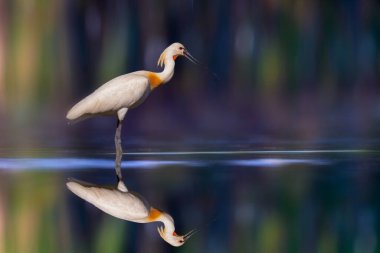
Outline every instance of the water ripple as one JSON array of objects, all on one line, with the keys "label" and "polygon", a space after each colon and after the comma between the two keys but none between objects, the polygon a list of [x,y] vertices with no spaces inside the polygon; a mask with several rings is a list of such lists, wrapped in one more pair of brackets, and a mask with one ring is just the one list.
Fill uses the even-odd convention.
[{"label": "water ripple", "polygon": [[303,164],[306,165],[316,165],[320,166],[322,165],[326,165],[330,164],[326,161],[317,159],[286,159],[280,158],[282,159],[276,158],[265,158],[261,159],[254,159],[236,160],[226,161],[226,164],[230,165],[248,167],[281,167],[286,166]]},{"label": "water ripple", "polygon": [[[276,158],[260,158],[256,159],[246,159],[214,160],[141,160],[125,161],[121,164],[123,168],[134,169],[140,168],[143,169],[154,169],[173,166],[200,167],[215,166],[215,165],[227,167],[229,166],[252,167],[281,167],[301,164],[319,166],[329,164],[325,161],[317,159],[298,159]],[[41,170],[60,170],[83,169],[93,168],[104,169],[114,168],[114,161],[111,159],[85,158],[2,158],[0,161],[0,169],[5,170],[32,170],[36,169]]]},{"label": "water ripple", "polygon": [[[109,159],[99,159],[77,158],[7,158],[3,159],[0,159],[0,169],[11,170],[47,169],[63,170],[68,169],[77,169],[100,168],[114,168],[114,161]],[[166,166],[197,166],[197,162],[186,161],[182,161],[151,160],[147,161],[130,161],[122,163],[123,168],[139,168],[152,169],[161,167]]]}]

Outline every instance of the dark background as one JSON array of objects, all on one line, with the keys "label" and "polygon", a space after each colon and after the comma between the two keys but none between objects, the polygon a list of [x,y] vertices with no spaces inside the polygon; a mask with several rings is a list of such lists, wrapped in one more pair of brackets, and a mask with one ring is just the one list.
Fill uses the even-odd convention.
[{"label": "dark background", "polygon": [[[359,253],[380,252],[380,182],[378,157],[380,112],[380,1],[351,0],[339,1],[266,0],[208,1],[175,0],[167,1],[139,0],[130,1],[20,0],[0,0],[0,252],[264,252],[342,252]],[[76,102],[113,77],[140,69],[160,71],[156,66],[159,55],[170,43],[182,42],[193,55],[207,66],[218,78],[183,58],[177,59],[174,77],[170,82],[155,90],[141,106],[128,112],[123,127],[124,162],[123,167],[127,186],[145,197],[153,206],[165,210],[174,217],[179,234],[200,226],[202,230],[179,249],[167,245],[156,233],[156,224],[143,225],[114,219],[76,197],[65,188],[65,178],[72,177],[99,184],[112,184],[115,180],[113,168],[115,119],[99,117],[69,126],[65,114]],[[179,156],[169,152],[190,151]]]},{"label": "dark background", "polygon": [[198,149],[208,145],[213,149],[229,148],[211,144],[226,141],[236,146],[245,145],[249,148],[270,148],[299,143],[302,147],[375,145],[380,114],[379,95],[379,70],[380,10],[378,1],[189,1],[33,1],[26,3],[19,1],[6,1],[1,3],[0,42],[0,102],[2,142],[5,146],[31,147],[60,147],[85,145],[96,149],[100,144],[112,148],[114,119],[93,119],[68,128],[64,116],[70,107],[97,87],[116,76],[140,69],[161,71],[155,66],[159,55],[172,42],[181,41],[192,54],[218,75],[219,80],[183,58],[177,60],[174,78],[167,84],[154,91],[142,106],[129,112],[125,122],[125,147],[134,150],[136,143],[151,143],[155,149]]}]

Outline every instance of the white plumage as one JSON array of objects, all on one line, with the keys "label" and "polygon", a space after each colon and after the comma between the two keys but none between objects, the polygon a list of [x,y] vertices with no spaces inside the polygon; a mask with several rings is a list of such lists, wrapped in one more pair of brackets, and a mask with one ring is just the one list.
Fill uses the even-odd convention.
[{"label": "white plumage", "polygon": [[153,89],[169,81],[172,77],[174,73],[175,61],[178,56],[184,56],[193,62],[197,63],[196,59],[191,56],[182,44],[178,43],[174,43],[163,51],[158,61],[159,66],[165,65],[163,72],[138,71],[116,77],[98,88],[92,93],[80,101],[71,108],[66,115],[67,119],[74,121],[97,115],[112,115],[117,116],[117,126],[115,136],[116,157],[115,162],[115,169],[119,182],[122,178],[121,171],[122,148],[121,143],[121,130],[122,122],[128,110],[141,104],[147,97]]},{"label": "white plumage", "polygon": [[127,191],[122,191],[122,182],[119,182],[119,185],[117,189],[108,188],[104,188],[96,186],[87,186],[81,185],[79,182],[71,181],[67,183],[67,187],[76,195],[94,205],[101,210],[117,218],[137,222],[141,222],[149,216],[149,211],[150,207],[142,199],[138,197],[134,194]]},{"label": "white plumage", "polygon": [[124,108],[130,109],[137,106],[143,102],[152,90],[160,85],[170,81],[174,73],[175,59],[179,56],[184,56],[194,62],[196,61],[188,52],[181,43],[174,43],[164,50],[158,61],[159,66],[165,65],[163,72],[138,71],[119,76],[109,81],[98,88],[92,93],[83,99],[71,108],[67,114],[66,118],[73,121],[85,116],[91,116],[101,114],[112,114],[116,115],[118,111]]},{"label": "white plumage", "polygon": [[97,207],[104,212],[117,218],[139,223],[160,222],[164,223],[164,227],[158,227],[158,232],[163,239],[170,244],[177,247],[183,245],[189,237],[195,233],[191,231],[185,235],[181,236],[176,234],[173,218],[168,214],[152,207],[141,197],[138,194],[129,192],[123,182],[119,181],[117,188],[108,188],[87,184],[89,183],[81,183],[72,180],[66,183],[68,189],[81,198]]},{"label": "white plumage", "polygon": [[116,113],[123,108],[133,108],[140,104],[144,101],[151,91],[148,78],[141,75],[131,73],[117,77],[96,89],[94,92],[83,99],[72,108],[70,110],[67,114],[67,119],[72,120],[77,120],[83,117],[96,115],[98,114],[111,115]]}]

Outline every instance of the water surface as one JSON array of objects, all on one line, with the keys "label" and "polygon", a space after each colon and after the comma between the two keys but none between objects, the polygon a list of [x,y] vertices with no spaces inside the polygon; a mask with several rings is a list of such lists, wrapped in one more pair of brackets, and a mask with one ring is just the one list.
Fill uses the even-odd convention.
[{"label": "water surface", "polygon": [[113,185],[116,179],[113,169],[113,154],[105,152],[94,153],[73,151],[51,152],[49,156],[43,156],[41,151],[15,156],[7,155],[4,150],[0,159],[1,179],[0,208],[0,230],[5,252],[203,252],[375,252],[379,251],[380,209],[380,159],[376,150],[292,150],[169,152],[146,152],[126,153],[124,157],[123,173],[127,187],[145,197],[150,204],[171,214],[176,222],[177,232],[182,233],[194,228],[201,228],[200,232],[179,249],[172,248],[161,239],[156,230],[157,224],[136,224],[111,217],[75,196],[65,188],[65,181],[69,176],[92,183]]}]

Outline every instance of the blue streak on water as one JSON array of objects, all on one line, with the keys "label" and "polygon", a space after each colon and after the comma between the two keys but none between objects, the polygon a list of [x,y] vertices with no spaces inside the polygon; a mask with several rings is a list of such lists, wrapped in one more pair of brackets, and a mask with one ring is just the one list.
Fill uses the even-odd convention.
[{"label": "blue streak on water", "polygon": [[246,167],[278,167],[301,164],[310,165],[326,165],[330,164],[326,161],[315,159],[287,159],[269,158],[265,158],[263,159],[256,159],[236,160],[226,161],[226,164],[229,165],[239,166]]},{"label": "blue streak on water", "polygon": [[[77,158],[6,158],[4,159],[0,159],[0,169],[24,170],[33,169],[55,169],[59,170],[70,169],[76,169],[99,168],[114,168],[114,161],[106,159],[99,159]],[[196,166],[196,163],[192,162],[182,161],[164,161],[162,160],[158,161],[152,160],[147,161],[133,161],[123,162],[121,166],[128,168],[142,168],[151,169],[164,166],[179,165]]]},{"label": "blue streak on water", "polygon": [[[209,165],[239,166],[250,167],[280,167],[299,164],[320,165],[325,165],[326,162],[316,159],[302,159],[266,158],[261,158],[257,159],[236,159],[220,161],[196,160],[161,160],[129,161],[125,161],[121,164],[123,168],[134,169],[155,169],[163,167],[174,166],[201,167],[205,167]],[[83,158],[2,158],[0,161],[0,169],[5,170],[32,170],[36,169],[41,170],[60,170],[83,169],[93,168],[106,169],[114,168],[114,161],[111,159]]]}]

